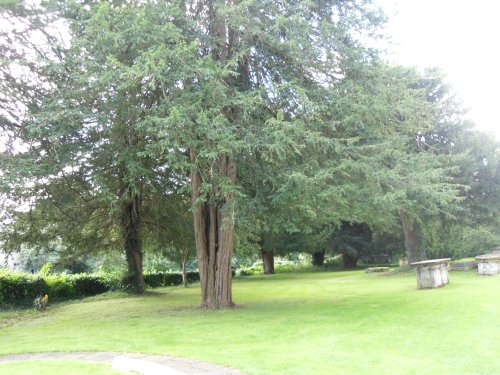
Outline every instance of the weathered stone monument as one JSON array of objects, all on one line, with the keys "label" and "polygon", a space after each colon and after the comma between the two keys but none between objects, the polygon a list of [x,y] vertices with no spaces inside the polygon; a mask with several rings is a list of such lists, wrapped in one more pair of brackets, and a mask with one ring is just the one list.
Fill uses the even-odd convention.
[{"label": "weathered stone monument", "polygon": [[448,272],[448,265],[451,258],[446,258],[440,259],[429,260],[411,263],[416,269],[417,280],[419,289],[435,288],[439,288],[444,286],[449,283]]},{"label": "weathered stone monument", "polygon": [[368,267],[370,268],[366,268],[365,271],[367,273],[377,273],[386,272],[390,271],[390,267]]},{"label": "weathered stone monument", "polygon": [[478,268],[478,265],[476,261],[456,261],[450,263],[450,267],[451,271],[465,271]]},{"label": "weathered stone monument", "polygon": [[495,275],[500,273],[500,253],[495,252],[493,253],[479,256],[475,257],[478,264],[478,273],[481,275]]}]

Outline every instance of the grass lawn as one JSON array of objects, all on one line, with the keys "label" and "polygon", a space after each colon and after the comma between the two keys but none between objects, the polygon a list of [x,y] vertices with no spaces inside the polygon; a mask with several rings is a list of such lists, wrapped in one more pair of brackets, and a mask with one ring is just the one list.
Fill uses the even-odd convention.
[{"label": "grass lawn", "polygon": [[379,374],[383,373],[406,374],[499,374],[498,350],[500,342],[500,277],[480,277],[474,272],[451,272],[449,285],[442,289],[417,290],[415,274],[401,273],[389,276],[353,271],[343,272],[294,273],[245,278],[234,282],[233,296],[239,307],[230,311],[206,311],[198,309],[199,287],[158,289],[145,296],[108,295],[52,306],[46,313],[22,312],[0,312],[0,354],[54,351],[120,351],[175,355],[208,361],[240,369],[248,374]]},{"label": "grass lawn", "polygon": [[7,363],[0,363],[0,374],[5,375],[34,374],[39,375],[69,374],[74,375],[86,375],[90,374],[95,375],[118,375],[122,373],[112,369],[110,365],[83,361],[57,360],[44,360],[42,361],[31,361]]}]

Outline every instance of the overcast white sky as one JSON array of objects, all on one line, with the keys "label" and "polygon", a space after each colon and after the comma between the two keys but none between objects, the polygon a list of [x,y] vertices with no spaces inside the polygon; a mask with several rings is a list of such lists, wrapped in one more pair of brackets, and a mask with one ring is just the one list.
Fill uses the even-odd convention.
[{"label": "overcast white sky", "polygon": [[470,109],[468,116],[474,121],[479,129],[494,132],[500,141],[500,27],[500,0],[375,0],[385,11],[390,18],[386,31],[392,38],[394,52],[389,60],[406,65],[429,66],[437,66],[443,69],[464,103],[465,107]]}]

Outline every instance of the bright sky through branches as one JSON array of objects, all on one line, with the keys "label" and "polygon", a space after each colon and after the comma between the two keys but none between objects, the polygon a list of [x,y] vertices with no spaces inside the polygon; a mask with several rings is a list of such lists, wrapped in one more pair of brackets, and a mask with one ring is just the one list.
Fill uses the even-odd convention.
[{"label": "bright sky through branches", "polygon": [[415,65],[421,67],[437,66],[444,70],[464,104],[469,110],[468,116],[476,123],[477,128],[495,133],[498,140],[500,140],[500,118],[499,114],[500,102],[500,50],[498,46],[498,40],[500,36],[500,23],[497,18],[500,13],[500,2],[495,0],[479,0],[475,1],[465,0],[375,0],[384,10],[390,19],[385,32],[392,37],[391,55],[388,60],[407,65]]}]

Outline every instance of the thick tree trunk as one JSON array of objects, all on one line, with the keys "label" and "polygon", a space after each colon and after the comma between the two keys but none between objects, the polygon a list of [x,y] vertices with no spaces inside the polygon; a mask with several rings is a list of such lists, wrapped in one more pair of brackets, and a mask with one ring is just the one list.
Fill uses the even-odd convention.
[{"label": "thick tree trunk", "polygon": [[347,253],[343,253],[342,255],[343,259],[343,268],[355,268],[357,264],[358,258],[354,257],[353,257]]},{"label": "thick tree trunk", "polygon": [[[203,174],[197,162],[197,151],[190,148],[189,153],[194,167],[191,174],[192,198],[194,205],[193,211],[196,247],[200,277],[202,300],[201,307],[210,309],[229,308],[233,306],[232,295],[232,277],[231,262],[233,253],[234,231],[234,193],[227,190],[227,185],[236,185],[236,159],[224,153],[219,154]],[[237,30],[229,25],[225,13],[220,14],[219,7],[224,8],[228,5],[224,2],[208,1],[207,11],[209,20],[208,31],[210,43],[210,51],[213,61],[224,66],[230,57],[237,40]],[[232,123],[238,123],[238,108],[232,107],[222,109],[225,116]],[[250,73],[242,70],[238,78],[228,77],[227,82],[230,87],[239,82],[242,90],[246,88],[243,84],[248,78],[242,75]],[[210,185],[209,192],[205,190]],[[245,65],[240,62],[239,67]]]},{"label": "thick tree trunk", "polygon": [[312,256],[312,265],[316,266],[317,267],[321,266],[324,264],[325,254],[325,250],[321,251],[318,251],[313,253]]},{"label": "thick tree trunk", "polygon": [[182,275],[183,285],[184,287],[188,287],[188,283],[186,266],[188,254],[188,250],[189,249],[185,248],[182,253]]},{"label": "thick tree trunk", "polygon": [[145,290],[145,284],[143,274],[143,259],[142,246],[140,234],[141,227],[140,212],[140,198],[137,196],[133,196],[129,201],[123,204],[122,209],[122,225],[124,245],[128,269],[124,281],[127,288],[130,292],[142,294]]},{"label": "thick tree trunk", "polygon": [[419,226],[417,222],[412,222],[404,209],[400,209],[400,217],[404,234],[405,246],[408,264],[419,261],[426,260],[426,256],[425,249],[423,249],[422,242],[421,231]]},{"label": "thick tree trunk", "polygon": [[[202,300],[201,307],[210,309],[229,308],[233,306],[232,295],[232,277],[231,262],[233,251],[234,232],[233,209],[233,193],[219,191],[217,186],[213,186],[211,193],[207,195],[201,192],[201,188],[203,181],[201,173],[196,168],[191,175],[194,225],[197,255],[200,277]],[[232,184],[236,184],[236,160],[224,154],[220,154],[217,160],[212,164],[212,168],[217,170],[218,176],[229,179]],[[196,164],[196,154],[194,150],[190,150],[190,158]]]},{"label": "thick tree trunk", "polygon": [[274,255],[272,251],[262,251],[263,269],[264,274],[273,274],[275,273],[274,264]]}]

